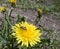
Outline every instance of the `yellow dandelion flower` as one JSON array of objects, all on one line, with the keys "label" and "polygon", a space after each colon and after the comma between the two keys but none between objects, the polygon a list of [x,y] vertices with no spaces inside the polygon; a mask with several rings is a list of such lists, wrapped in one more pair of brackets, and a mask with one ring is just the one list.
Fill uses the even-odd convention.
[{"label": "yellow dandelion flower", "polygon": [[32,24],[30,24],[26,22],[21,22],[23,23],[18,23],[14,25],[16,26],[12,26],[12,28],[14,32],[14,33],[11,34],[15,37],[16,37],[16,38],[19,44],[21,42],[23,43],[20,45],[28,47],[29,43],[31,47],[32,46],[34,46],[34,45],[38,43],[36,42],[41,42],[40,38],[41,34],[41,32],[40,34],[41,30],[37,29],[37,27]]},{"label": "yellow dandelion flower", "polygon": [[5,6],[2,6],[0,9],[1,12],[5,12],[6,10]]},{"label": "yellow dandelion flower", "polygon": [[42,15],[42,11],[43,13],[42,9],[38,9],[38,15]]},{"label": "yellow dandelion flower", "polygon": [[10,3],[15,4],[16,2],[16,0],[8,0]]}]

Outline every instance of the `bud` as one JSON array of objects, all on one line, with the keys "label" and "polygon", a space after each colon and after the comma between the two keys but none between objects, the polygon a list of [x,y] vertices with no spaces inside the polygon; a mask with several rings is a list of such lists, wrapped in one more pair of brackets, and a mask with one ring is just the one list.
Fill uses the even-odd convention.
[{"label": "bud", "polygon": [[5,12],[6,11],[6,7],[4,6],[3,5],[0,9],[1,12]]},{"label": "bud", "polygon": [[17,0],[8,0],[8,1],[14,9],[16,2],[16,1]]},{"label": "bud", "polygon": [[37,12],[38,12],[38,16],[41,16],[42,14],[42,9],[38,9]]}]

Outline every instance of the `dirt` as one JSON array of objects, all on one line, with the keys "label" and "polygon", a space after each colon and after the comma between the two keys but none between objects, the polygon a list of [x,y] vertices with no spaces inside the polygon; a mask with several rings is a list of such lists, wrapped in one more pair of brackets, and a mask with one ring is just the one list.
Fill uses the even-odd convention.
[{"label": "dirt", "polygon": [[[58,18],[59,16],[59,14],[54,12],[55,13],[42,14],[41,20],[40,20],[38,24],[40,24],[44,27],[48,28],[49,29],[53,29],[60,30],[60,18]],[[26,11],[19,9],[15,9],[12,13],[12,17],[16,17],[14,18],[15,22],[17,20],[17,16],[18,14],[25,17],[27,19],[25,20],[31,23],[35,23],[34,22],[37,16],[37,11],[33,10],[31,10],[31,9]],[[3,16],[1,12],[0,14],[0,19],[3,19],[4,15]]]}]

